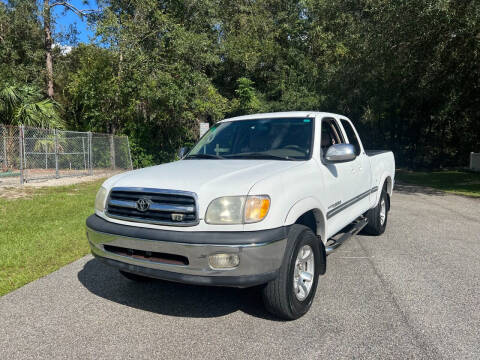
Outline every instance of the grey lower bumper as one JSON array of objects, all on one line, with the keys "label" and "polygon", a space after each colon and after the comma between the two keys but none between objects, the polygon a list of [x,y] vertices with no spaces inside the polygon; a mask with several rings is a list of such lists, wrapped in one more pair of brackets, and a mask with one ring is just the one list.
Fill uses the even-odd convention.
[{"label": "grey lower bumper", "polygon": [[[149,229],[154,236],[142,233],[146,238],[133,237],[131,230],[137,228],[111,223],[93,214],[87,221],[87,235],[93,254],[106,262],[125,271],[167,280],[193,284],[243,287],[257,285],[274,279],[281,264],[286,244],[286,229],[283,233],[274,228],[269,236],[264,230],[261,235],[262,242],[253,242],[248,238],[254,235],[258,241],[258,234],[245,234],[245,242],[233,244],[231,240],[232,235],[238,243],[239,233],[224,232],[227,245],[219,244],[219,232],[211,233],[215,243],[198,243],[194,232],[184,233],[186,242],[170,241],[162,241],[162,237],[170,240],[172,233],[181,234],[183,232],[153,230]],[[188,265],[182,265],[152,261],[114,253],[106,250],[104,245],[114,247],[169,254],[188,258]],[[232,269],[212,269],[208,262],[208,256],[218,253],[238,254],[240,261],[239,266]],[[203,241],[209,236],[205,232],[199,234]],[[108,229],[110,233],[102,232]]]}]

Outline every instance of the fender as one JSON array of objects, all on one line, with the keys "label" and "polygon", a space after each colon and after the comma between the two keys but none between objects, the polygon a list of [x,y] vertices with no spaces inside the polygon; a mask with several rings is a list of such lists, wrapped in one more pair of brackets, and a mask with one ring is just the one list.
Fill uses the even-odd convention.
[{"label": "fender", "polygon": [[298,201],[291,207],[286,216],[284,223],[286,226],[294,224],[299,217],[308,211],[313,210],[316,219],[317,225],[317,233],[321,238],[323,243],[325,244],[327,240],[326,237],[326,225],[325,208],[321,202],[317,199],[313,197],[308,197]]}]

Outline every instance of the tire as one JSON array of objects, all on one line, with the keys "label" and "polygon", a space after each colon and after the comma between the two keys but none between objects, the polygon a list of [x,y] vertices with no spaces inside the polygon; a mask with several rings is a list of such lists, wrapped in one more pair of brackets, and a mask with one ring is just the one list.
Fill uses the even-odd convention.
[{"label": "tire", "polygon": [[126,278],[132,281],[139,282],[147,282],[152,281],[152,278],[132,273],[127,272],[125,271],[119,270],[120,274],[124,276]]},{"label": "tire", "polygon": [[390,207],[388,195],[386,191],[386,185],[384,185],[382,189],[381,195],[377,206],[369,210],[364,216],[368,219],[368,223],[364,229],[364,233],[377,236],[383,234],[386,228],[388,219],[388,212]]},{"label": "tire", "polygon": [[[297,319],[305,314],[310,308],[317,289],[319,272],[325,267],[325,257],[321,256],[319,241],[311,229],[303,225],[295,224],[290,229],[283,260],[277,278],[265,285],[262,289],[262,297],[266,308],[269,312],[278,317],[287,320],[292,320]],[[302,250],[301,258],[304,254],[306,259],[310,259],[309,252],[313,256],[313,260],[307,260],[299,266],[297,262],[297,257]],[[305,281],[305,274],[309,271],[313,272],[310,281]],[[303,266],[302,277],[298,278],[298,269]],[[304,287],[300,285],[301,281],[308,291],[306,293]],[[294,283],[296,278],[298,279],[295,286]],[[310,266],[313,262],[313,268]]]}]

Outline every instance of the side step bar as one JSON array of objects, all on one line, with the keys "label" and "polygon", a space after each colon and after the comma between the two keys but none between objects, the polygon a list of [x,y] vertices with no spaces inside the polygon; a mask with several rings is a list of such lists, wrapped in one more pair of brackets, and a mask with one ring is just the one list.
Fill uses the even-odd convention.
[{"label": "side step bar", "polygon": [[330,239],[331,243],[326,246],[325,250],[327,255],[331,254],[347,240],[361,231],[368,223],[368,219],[362,216],[356,220],[352,223],[352,228],[343,234],[338,240]]}]

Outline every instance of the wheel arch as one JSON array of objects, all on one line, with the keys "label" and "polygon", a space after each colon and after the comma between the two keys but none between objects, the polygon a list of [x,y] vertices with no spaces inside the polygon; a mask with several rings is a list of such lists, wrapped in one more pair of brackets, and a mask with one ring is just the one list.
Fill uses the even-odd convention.
[{"label": "wheel arch", "polygon": [[391,196],[393,192],[393,182],[392,177],[388,176],[387,176],[385,180],[386,184],[387,196],[387,211],[389,211],[390,210]]},{"label": "wheel arch", "polygon": [[326,218],[325,214],[321,209],[321,204],[315,199],[310,197],[299,201],[291,207],[285,219],[285,225],[302,224],[309,227],[321,240],[324,245],[326,242]]},{"label": "wheel arch", "polygon": [[[384,185],[386,181],[387,188],[387,192],[390,197],[393,191],[393,181],[391,176],[389,175],[387,175],[384,181]],[[383,184],[382,186],[384,186]]]},{"label": "wheel arch", "polygon": [[378,183],[378,187],[375,193],[375,199],[373,207],[375,207],[378,203],[380,199],[381,192],[382,192],[384,187],[386,186],[389,208],[390,206],[390,198],[393,192],[393,188],[394,184],[393,179],[391,174],[385,173],[382,177],[380,182]]}]

